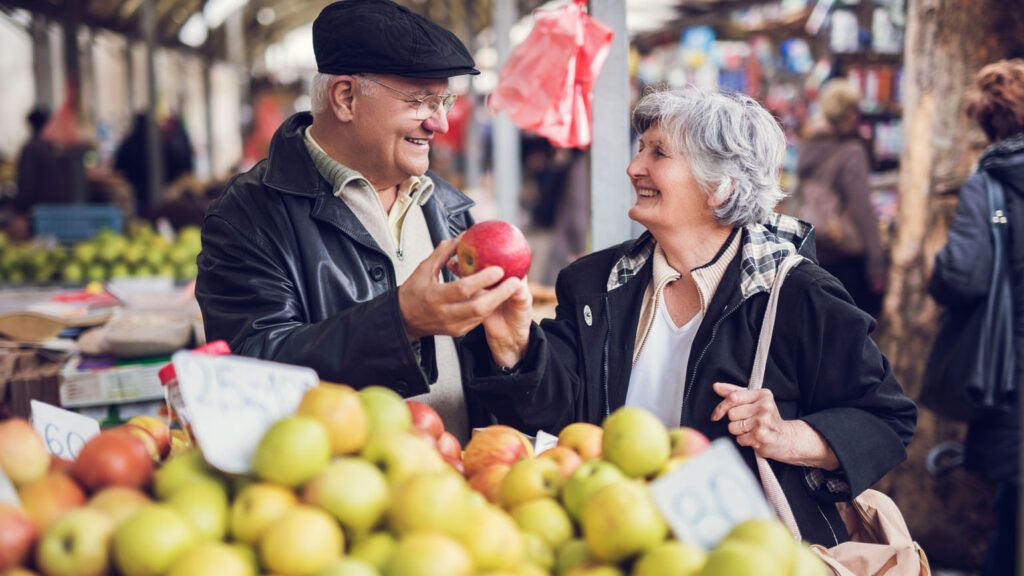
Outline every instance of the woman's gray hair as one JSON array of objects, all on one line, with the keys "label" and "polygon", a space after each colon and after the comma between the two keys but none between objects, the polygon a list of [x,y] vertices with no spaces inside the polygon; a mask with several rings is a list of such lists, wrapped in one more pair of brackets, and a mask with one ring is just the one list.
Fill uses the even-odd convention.
[{"label": "woman's gray hair", "polygon": [[[313,76],[310,90],[311,106],[311,110],[314,116],[316,116],[330,112],[330,99],[328,94],[331,83],[338,75],[318,73]],[[374,96],[376,92],[376,85],[359,76],[355,76],[356,80],[360,87],[361,92],[368,96]]]},{"label": "woman's gray hair", "polygon": [[723,225],[738,227],[754,223],[765,223],[778,203],[785,195],[779,185],[779,170],[784,158],[786,143],[783,131],[772,115],[753,99],[743,94],[687,87],[683,89],[654,91],[645,95],[635,106],[632,116],[632,126],[639,135],[653,126],[659,126],[668,140],[667,145],[685,157],[696,180],[704,192],[725,200],[713,213]]}]

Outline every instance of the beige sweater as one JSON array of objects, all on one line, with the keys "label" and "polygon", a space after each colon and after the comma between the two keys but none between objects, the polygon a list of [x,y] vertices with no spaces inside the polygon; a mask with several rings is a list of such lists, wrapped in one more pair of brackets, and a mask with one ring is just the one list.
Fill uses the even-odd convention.
[{"label": "beige sweater", "polygon": [[[427,177],[411,177],[400,185],[398,197],[390,213],[385,211],[379,195],[366,178],[330,157],[315,141],[307,127],[305,140],[307,148],[319,172],[334,188],[334,194],[345,202],[381,248],[388,254],[394,267],[398,284],[402,285],[419,264],[433,252],[433,246],[422,208],[433,192],[433,182]],[[430,393],[412,398],[434,408],[440,414],[447,430],[453,434],[465,445],[469,438],[469,425],[462,384],[459,360],[453,339],[448,336],[434,336],[439,380],[432,385]]]}]

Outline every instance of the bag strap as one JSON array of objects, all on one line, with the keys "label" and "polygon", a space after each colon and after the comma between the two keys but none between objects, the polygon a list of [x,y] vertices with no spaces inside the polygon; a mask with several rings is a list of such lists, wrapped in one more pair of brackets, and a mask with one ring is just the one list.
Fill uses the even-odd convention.
[{"label": "bag strap", "polygon": [[[1009,237],[1009,224],[1007,213],[1005,194],[1002,182],[987,171],[982,171],[990,210],[990,227],[993,246],[993,263],[989,285],[990,293],[986,303],[985,322],[987,326],[994,325],[997,315],[1005,312],[998,304],[995,295],[1004,289],[1008,294],[1012,289],[1010,285],[1010,277],[1007,272]],[[1012,353],[1007,356],[1007,368],[1001,376],[1006,382],[997,382],[988,390],[993,394],[997,391],[1014,390],[1013,380],[1015,372],[1014,365],[1015,357]],[[1006,342],[1013,342],[1013,332],[1012,323],[1003,321],[1001,338]],[[983,338],[987,341],[990,334],[987,329],[983,333]],[[1001,378],[997,369],[992,374],[992,378]],[[983,347],[993,346],[992,342],[984,342]],[[994,403],[993,397],[984,400]]]},{"label": "bag strap", "polygon": [[[805,259],[797,254],[792,254],[784,260],[777,271],[770,293],[768,302],[761,328],[751,376],[748,385],[749,390],[760,390],[763,386],[764,376],[774,327],[779,298],[785,279],[791,270]],[[763,489],[770,503],[779,517],[797,540],[801,539],[800,531],[789,503],[776,476],[767,461],[762,457],[755,455],[756,462]]]}]

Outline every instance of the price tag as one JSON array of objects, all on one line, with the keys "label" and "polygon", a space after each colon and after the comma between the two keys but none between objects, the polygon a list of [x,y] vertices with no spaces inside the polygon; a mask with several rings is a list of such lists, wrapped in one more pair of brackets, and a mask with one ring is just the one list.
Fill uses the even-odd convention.
[{"label": "price tag", "polygon": [[538,430],[535,440],[534,450],[535,456],[538,456],[544,452],[556,446],[557,445],[558,437],[550,434],[542,430]]},{"label": "price tag", "polygon": [[764,496],[759,482],[745,463],[730,438],[719,438],[705,452],[651,483],[650,489],[656,504],[679,540],[710,551],[735,525],[752,518],[774,518],[774,513]]},{"label": "price tag", "polygon": [[305,392],[319,384],[319,377],[312,369],[235,356],[212,356],[181,351],[172,356],[180,390],[194,435],[208,463],[225,472],[240,474],[250,472],[253,453],[266,430],[276,421],[294,413]]},{"label": "price tag", "polygon": [[31,409],[33,426],[43,439],[51,455],[70,460],[74,460],[86,442],[100,433],[100,427],[97,420],[33,399],[30,403]]},{"label": "price tag", "polygon": [[0,503],[8,503],[16,506],[21,507],[20,499],[14,485],[6,475],[2,469],[0,469]]}]

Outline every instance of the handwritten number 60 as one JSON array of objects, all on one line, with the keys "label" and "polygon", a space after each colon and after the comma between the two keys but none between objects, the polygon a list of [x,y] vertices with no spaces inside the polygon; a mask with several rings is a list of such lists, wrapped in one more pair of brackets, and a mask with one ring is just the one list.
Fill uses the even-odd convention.
[{"label": "handwritten number 60", "polygon": [[60,440],[60,433],[55,424],[48,424],[45,428],[45,441],[51,454],[58,457],[65,458],[65,452],[72,459],[76,458],[79,452],[85,443],[84,438],[78,433],[73,431],[66,434],[62,443]]}]

